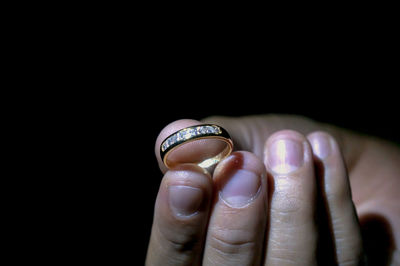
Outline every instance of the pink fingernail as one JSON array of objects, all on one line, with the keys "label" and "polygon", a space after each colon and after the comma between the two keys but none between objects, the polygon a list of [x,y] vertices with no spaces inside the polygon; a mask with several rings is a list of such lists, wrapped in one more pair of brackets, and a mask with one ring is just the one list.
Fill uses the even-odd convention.
[{"label": "pink fingernail", "polygon": [[175,185],[177,186],[171,186],[167,189],[169,189],[169,201],[172,211],[178,216],[189,216],[197,212],[202,202],[203,196],[203,192],[198,188],[187,186]]},{"label": "pink fingernail", "polygon": [[277,173],[286,174],[291,172],[297,169],[303,165],[304,160],[304,156],[303,143],[301,142],[290,139],[280,139],[273,142],[268,149],[268,162],[270,167],[273,171]]},{"label": "pink fingernail", "polygon": [[322,134],[317,134],[313,136],[312,136],[310,141],[312,146],[313,151],[316,156],[321,159],[324,159],[330,155],[332,149],[331,147],[331,143],[328,137]]},{"label": "pink fingernail", "polygon": [[260,188],[261,184],[261,180],[259,176],[251,171],[242,169],[237,169],[234,173],[229,179],[223,188],[220,194],[221,196],[230,206],[239,208],[243,207],[253,201],[257,194]]}]

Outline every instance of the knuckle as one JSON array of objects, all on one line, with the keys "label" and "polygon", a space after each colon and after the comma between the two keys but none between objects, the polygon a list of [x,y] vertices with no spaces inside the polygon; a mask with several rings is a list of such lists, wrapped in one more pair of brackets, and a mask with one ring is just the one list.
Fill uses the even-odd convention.
[{"label": "knuckle", "polygon": [[270,256],[267,258],[268,262],[268,266],[269,264],[276,265],[313,265],[314,257],[312,256],[308,256],[303,253],[288,247],[276,247],[270,249]]},{"label": "knuckle", "polygon": [[278,178],[275,182],[275,190],[272,201],[271,208],[271,212],[276,218],[282,222],[287,223],[292,223],[296,220],[298,223],[302,222],[302,217],[309,217],[307,212],[313,211],[313,208],[310,208],[310,204],[307,203],[308,199],[301,195],[303,190],[302,184],[286,178]]},{"label": "knuckle", "polygon": [[[299,236],[294,237],[293,230],[289,230],[282,235],[282,230],[278,230],[280,231],[274,232],[275,236],[269,240],[268,247],[267,265],[315,265],[316,253],[317,239],[315,235],[306,241],[304,237],[297,234]],[[306,229],[301,231],[307,231]]]},{"label": "knuckle", "polygon": [[182,239],[169,239],[169,242],[172,248],[177,251],[182,253],[193,250],[197,246],[198,242],[199,244],[198,239],[194,238],[190,238],[183,241],[180,240]]},{"label": "knuckle", "polygon": [[347,237],[340,239],[337,240],[338,246],[342,247],[341,248],[337,250],[337,257],[338,265],[348,266],[351,265],[360,265],[360,263],[363,259],[363,255],[362,244],[360,240],[356,240],[359,238],[353,238],[349,239],[348,235]]},{"label": "knuckle", "polygon": [[236,230],[230,229],[218,229],[213,231],[210,235],[208,243],[211,248],[215,250],[219,253],[221,253],[225,255],[242,253],[248,251],[254,250],[256,247],[256,242],[249,232],[242,230],[234,229]]},{"label": "knuckle", "polygon": [[362,261],[358,258],[356,258],[352,257],[352,258],[345,259],[338,261],[338,265],[341,266],[356,266],[360,265],[360,261]]},{"label": "knuckle", "polygon": [[326,193],[326,200],[333,206],[342,206],[348,202],[351,202],[351,200],[348,195],[345,189],[339,189],[339,188],[334,190],[328,191]]},{"label": "knuckle", "polygon": [[168,247],[177,252],[183,253],[186,252],[194,250],[200,243],[200,237],[197,231],[193,230],[182,231],[181,233],[166,231],[159,230],[158,236],[165,241],[159,241],[160,243],[164,243],[166,248],[167,247]]},{"label": "knuckle", "polygon": [[275,256],[277,257],[272,257],[267,260],[273,265],[312,265],[313,263],[306,261],[299,260],[299,258],[293,258],[282,256]]},{"label": "knuckle", "polygon": [[340,178],[336,178],[337,179],[326,183],[324,190],[325,196],[328,202],[334,206],[342,206],[342,205],[352,201],[350,187],[343,181],[345,180],[337,180]]},{"label": "knuckle", "polygon": [[271,209],[273,212],[288,215],[294,215],[300,212],[302,209],[300,200],[296,197],[289,195],[285,193],[278,193],[275,197],[273,205],[272,204]]}]

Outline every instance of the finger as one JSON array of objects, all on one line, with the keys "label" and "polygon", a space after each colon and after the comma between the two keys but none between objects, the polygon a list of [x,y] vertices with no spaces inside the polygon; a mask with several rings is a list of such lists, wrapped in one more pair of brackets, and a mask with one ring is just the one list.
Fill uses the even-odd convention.
[{"label": "finger", "polygon": [[235,152],[219,164],[214,173],[214,180],[217,189],[214,197],[216,201],[210,218],[205,247],[203,265],[259,265],[261,260],[267,214],[267,193],[266,174],[264,165],[255,155],[248,152]]},{"label": "finger", "polygon": [[338,265],[358,265],[362,259],[362,246],[361,233],[355,208],[352,200],[351,193],[350,184],[343,158],[338,145],[332,136],[323,132],[315,132],[307,136],[310,142],[315,156],[319,166],[318,172],[320,176],[322,195],[328,215],[328,223],[332,234],[335,257]]},{"label": "finger", "polygon": [[155,207],[154,218],[147,256],[146,265],[197,265],[201,262],[201,258],[209,212],[212,193],[212,184],[211,177],[199,167],[194,165],[183,165],[178,168],[167,172],[163,178],[157,198]]},{"label": "finger", "polygon": [[314,217],[315,213],[315,207],[316,185],[313,165],[311,148],[303,135],[294,131],[285,130],[273,134],[267,141],[265,145],[265,155],[267,170],[271,176],[273,185],[270,209],[270,228],[268,234],[267,244],[266,265],[312,265],[316,264],[316,251],[317,231]]}]

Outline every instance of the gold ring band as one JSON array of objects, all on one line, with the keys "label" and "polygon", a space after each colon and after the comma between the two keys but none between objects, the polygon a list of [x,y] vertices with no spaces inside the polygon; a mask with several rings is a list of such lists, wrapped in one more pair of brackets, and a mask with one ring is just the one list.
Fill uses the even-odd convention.
[{"label": "gold ring band", "polygon": [[202,124],[188,127],[180,130],[170,135],[161,143],[160,148],[160,155],[162,160],[167,168],[171,168],[167,160],[168,154],[178,147],[186,143],[200,139],[215,139],[223,141],[227,144],[226,148],[221,152],[215,156],[202,161],[197,163],[201,167],[206,169],[210,168],[214,166],[231,153],[233,149],[233,143],[227,131],[223,128],[217,125],[213,124]]}]

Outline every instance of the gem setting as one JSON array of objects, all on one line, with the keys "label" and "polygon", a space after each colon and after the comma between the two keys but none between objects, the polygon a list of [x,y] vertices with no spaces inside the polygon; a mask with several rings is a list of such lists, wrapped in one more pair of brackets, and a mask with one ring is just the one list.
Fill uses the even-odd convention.
[{"label": "gem setting", "polygon": [[194,126],[183,129],[171,135],[162,143],[161,147],[161,151],[164,152],[171,147],[176,145],[187,140],[195,138],[199,138],[209,136],[217,136],[222,134],[223,133],[222,128],[216,125],[200,125],[198,126]]}]

